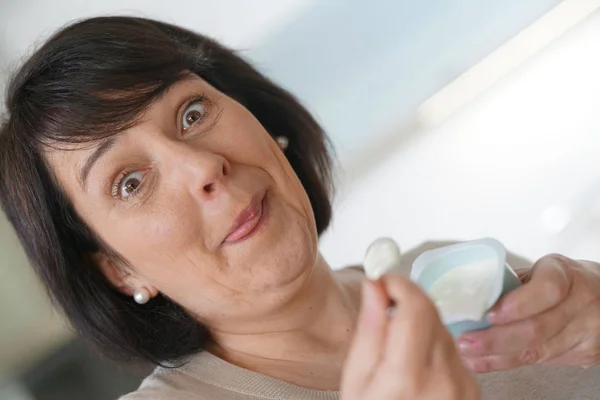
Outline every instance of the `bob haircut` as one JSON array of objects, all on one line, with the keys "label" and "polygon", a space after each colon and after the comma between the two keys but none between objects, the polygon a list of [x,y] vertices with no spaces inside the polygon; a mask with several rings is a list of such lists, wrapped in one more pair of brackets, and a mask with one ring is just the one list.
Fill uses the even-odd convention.
[{"label": "bob haircut", "polygon": [[315,216],[319,235],[325,230],[331,218],[331,161],[327,137],[310,113],[289,93],[266,78],[234,52],[206,37],[170,24],[147,19],[117,16],[92,18],[69,25],[56,33],[23,64],[9,83],[6,101],[8,116],[0,126],[0,204],[17,233],[33,266],[46,287],[53,302],[62,310],[77,332],[110,357],[128,361],[149,361],[156,364],[183,360],[188,356],[203,349],[208,339],[208,331],[180,306],[161,294],[147,304],[139,305],[112,286],[94,263],[92,254],[102,251],[114,255],[76,213],[42,156],[45,147],[98,142],[133,126],[138,116],[172,85],[191,73],[200,77],[247,108],[273,137],[284,135],[290,140],[286,156],[308,194]]}]

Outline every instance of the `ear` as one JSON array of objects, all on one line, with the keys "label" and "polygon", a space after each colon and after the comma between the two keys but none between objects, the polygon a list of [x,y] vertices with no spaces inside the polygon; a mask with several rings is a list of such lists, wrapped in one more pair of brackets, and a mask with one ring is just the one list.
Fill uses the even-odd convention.
[{"label": "ear", "polygon": [[124,265],[118,265],[116,261],[103,252],[99,252],[92,255],[93,260],[103,274],[114,287],[122,293],[128,296],[132,296],[138,290],[142,288],[147,289],[152,298],[158,293],[157,289],[139,279]]},{"label": "ear", "polygon": [[114,287],[124,294],[131,296],[135,290],[129,283],[129,273],[123,266],[119,266],[107,255],[103,252],[99,252],[92,255],[92,258],[102,273]]}]

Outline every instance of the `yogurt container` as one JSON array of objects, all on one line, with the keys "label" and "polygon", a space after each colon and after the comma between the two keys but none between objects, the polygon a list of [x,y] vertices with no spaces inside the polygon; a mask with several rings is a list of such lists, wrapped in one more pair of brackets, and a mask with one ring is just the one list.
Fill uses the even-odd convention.
[{"label": "yogurt container", "polygon": [[468,331],[484,329],[491,326],[485,317],[490,308],[497,302],[500,297],[521,285],[520,279],[506,261],[507,252],[501,243],[494,239],[487,238],[444,247],[424,252],[414,261],[410,277],[415,282],[431,297],[439,311],[441,319],[455,338]]}]

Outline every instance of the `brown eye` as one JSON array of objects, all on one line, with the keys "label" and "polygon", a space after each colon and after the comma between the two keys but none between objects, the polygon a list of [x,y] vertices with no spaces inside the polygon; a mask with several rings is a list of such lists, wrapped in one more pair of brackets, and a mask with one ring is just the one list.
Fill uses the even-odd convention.
[{"label": "brown eye", "polygon": [[191,127],[195,123],[203,118],[206,112],[204,104],[199,101],[192,104],[185,109],[183,116],[182,127],[184,131]]},{"label": "brown eye", "polygon": [[186,120],[188,124],[189,125],[193,124],[193,123],[201,118],[201,112],[196,110],[191,110],[186,116]]},{"label": "brown eye", "polygon": [[142,182],[143,177],[143,173],[138,171],[130,174],[126,176],[121,184],[120,190],[120,194],[121,198],[125,199],[132,195],[136,194],[137,191]]},{"label": "brown eye", "polygon": [[124,188],[126,192],[130,194],[134,192],[137,188],[139,186],[140,182],[136,180],[130,180]]}]

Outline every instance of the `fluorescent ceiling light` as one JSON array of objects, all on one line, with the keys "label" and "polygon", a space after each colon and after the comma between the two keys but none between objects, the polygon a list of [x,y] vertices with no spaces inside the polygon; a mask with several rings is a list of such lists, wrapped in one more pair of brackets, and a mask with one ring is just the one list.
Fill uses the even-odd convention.
[{"label": "fluorescent ceiling light", "polygon": [[424,125],[430,126],[439,124],[513,70],[530,58],[537,52],[562,35],[571,28],[600,8],[600,0],[565,0],[558,5],[506,43],[460,76],[419,106],[417,110],[417,119]]}]

